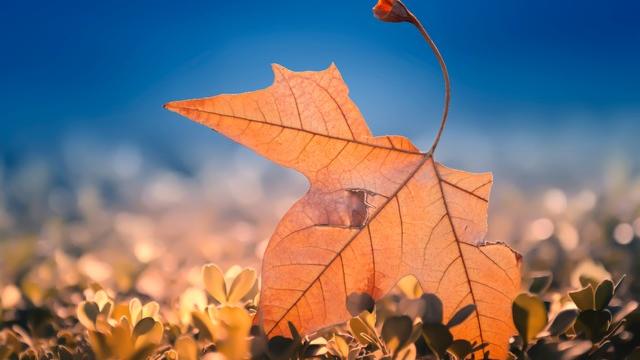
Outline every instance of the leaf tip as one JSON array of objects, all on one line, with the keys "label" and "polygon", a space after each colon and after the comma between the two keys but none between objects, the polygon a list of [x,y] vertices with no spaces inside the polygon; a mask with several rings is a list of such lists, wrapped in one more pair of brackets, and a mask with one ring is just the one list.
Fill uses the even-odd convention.
[{"label": "leaf tip", "polygon": [[179,109],[178,102],[176,101],[170,101],[172,102],[165,103],[163,106],[163,108],[170,111],[177,112]]},{"label": "leaf tip", "polygon": [[271,65],[272,71],[276,74],[282,71],[287,70],[284,66],[281,65],[276,63],[272,63]]}]

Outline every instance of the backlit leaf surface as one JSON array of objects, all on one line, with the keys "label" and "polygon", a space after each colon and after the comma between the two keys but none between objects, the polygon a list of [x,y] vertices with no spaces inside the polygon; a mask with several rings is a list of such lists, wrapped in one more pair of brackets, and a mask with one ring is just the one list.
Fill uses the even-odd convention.
[{"label": "backlit leaf surface", "polygon": [[335,65],[318,72],[294,72],[274,64],[275,81],[269,88],[252,92],[168,103],[167,108],[209,127],[281,165],[297,170],[306,176],[310,184],[309,191],[290,208],[277,227],[267,247],[263,262],[259,320],[269,336],[289,335],[288,321],[305,334],[351,318],[346,304],[348,295],[366,293],[377,299],[384,295],[405,275],[414,274],[425,291],[437,294],[442,300],[445,321],[467,304],[474,304],[477,308],[467,321],[451,330],[455,337],[486,344],[492,358],[506,358],[509,336],[515,332],[511,320],[511,302],[520,288],[520,257],[504,244],[481,244],[487,229],[487,210],[492,177],[489,173],[475,174],[447,168],[416,148],[407,138],[400,136],[373,136],[356,105],[348,98],[348,90]]}]

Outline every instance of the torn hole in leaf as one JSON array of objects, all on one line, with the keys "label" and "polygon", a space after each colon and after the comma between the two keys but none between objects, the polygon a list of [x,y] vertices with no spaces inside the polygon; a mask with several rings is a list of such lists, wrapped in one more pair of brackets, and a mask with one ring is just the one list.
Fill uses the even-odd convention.
[{"label": "torn hole in leaf", "polygon": [[350,211],[350,217],[349,226],[354,227],[362,227],[365,223],[368,217],[368,209],[369,207],[366,202],[367,192],[363,190],[355,189],[348,189],[348,204]]},{"label": "torn hole in leaf", "polygon": [[305,205],[306,215],[312,219],[317,226],[349,228],[361,229],[366,225],[369,220],[373,210],[387,202],[388,198],[381,194],[366,189],[358,188],[344,188],[338,190],[327,192],[311,192]]},{"label": "torn hole in leaf", "polygon": [[350,214],[350,220],[349,225],[350,227],[361,228],[368,222],[370,215],[370,209],[375,209],[380,202],[384,201],[388,198],[381,194],[365,189],[355,188],[350,189],[346,189],[349,196]]}]

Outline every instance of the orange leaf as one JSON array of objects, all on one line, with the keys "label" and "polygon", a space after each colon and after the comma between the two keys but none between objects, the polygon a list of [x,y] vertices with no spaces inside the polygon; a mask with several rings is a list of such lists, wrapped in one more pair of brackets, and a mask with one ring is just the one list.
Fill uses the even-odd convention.
[{"label": "orange leaf", "polygon": [[311,184],[308,193],[294,204],[278,225],[266,250],[263,263],[259,318],[268,336],[289,335],[288,321],[306,334],[351,317],[346,305],[349,294],[366,293],[377,299],[386,294],[402,277],[411,274],[417,278],[425,291],[435,293],[442,299],[445,323],[458,310],[468,304],[475,304],[477,310],[464,322],[452,330],[455,336],[486,344],[492,358],[506,358],[509,337],[515,332],[511,319],[511,303],[520,288],[520,256],[503,244],[479,244],[486,234],[488,199],[492,182],[491,174],[474,174],[447,168],[436,162],[430,154],[420,152],[405,136],[373,136],[357,107],[348,96],[348,89],[334,64],[320,72],[294,72],[274,64],[275,81],[269,88],[247,93],[167,103],[167,108],[215,130],[281,165],[295,169],[305,175]]}]

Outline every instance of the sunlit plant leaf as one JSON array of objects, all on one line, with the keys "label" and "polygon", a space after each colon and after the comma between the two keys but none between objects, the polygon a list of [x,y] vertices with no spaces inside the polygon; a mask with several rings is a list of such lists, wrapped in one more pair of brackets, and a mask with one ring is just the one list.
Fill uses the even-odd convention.
[{"label": "sunlit plant leaf", "polygon": [[606,279],[600,283],[597,288],[595,292],[594,300],[595,310],[602,310],[608,306],[614,294],[614,283],[610,280]]},{"label": "sunlit plant leaf", "polygon": [[541,299],[534,295],[523,293],[517,296],[513,303],[512,312],[513,310],[513,320],[516,327],[523,339],[527,342],[535,338],[539,332],[543,330],[547,324],[547,311],[545,306]]},{"label": "sunlit plant leaf", "polygon": [[574,309],[568,309],[560,312],[556,315],[554,319],[551,323],[548,330],[551,336],[557,336],[562,334],[572,327],[577,317],[579,312]]},{"label": "sunlit plant leaf", "polygon": [[81,303],[77,308],[77,317],[81,324],[86,328],[91,330],[95,328],[95,324],[97,317],[99,313],[99,309],[97,304],[93,302],[86,302]]},{"label": "sunlit plant leaf", "polygon": [[152,318],[146,318],[140,320],[140,321],[135,324],[133,331],[133,336],[136,337],[142,336],[152,330],[152,329],[155,324],[155,320]]},{"label": "sunlit plant leaf", "polygon": [[180,360],[198,360],[198,354],[199,352],[198,347],[194,340],[189,336],[181,336],[176,340],[175,347]]},{"label": "sunlit plant leaf", "polygon": [[596,342],[601,340],[607,332],[612,319],[611,313],[605,309],[600,311],[588,309],[581,312],[575,322],[574,327],[575,332],[584,334],[586,338]]},{"label": "sunlit plant leaf", "polygon": [[224,330],[224,335],[216,344],[219,351],[229,359],[238,359],[245,358],[249,352],[249,342],[247,341],[252,321],[252,316],[243,308],[235,306],[222,306],[218,312],[218,318],[221,326]]},{"label": "sunlit plant leaf", "polygon": [[533,276],[531,283],[529,287],[529,292],[535,294],[541,294],[545,292],[551,284],[553,277],[552,273],[548,272],[544,272],[542,273],[538,273]]},{"label": "sunlit plant leaf", "polygon": [[220,303],[225,303],[227,300],[227,296],[225,278],[223,273],[217,265],[213,264],[208,264],[203,267],[203,276],[204,284],[205,288],[210,295]]},{"label": "sunlit plant leaf", "polygon": [[575,291],[569,293],[569,295],[579,309],[584,310],[593,310],[595,307],[594,291],[592,286],[593,285],[589,284],[582,289]]},{"label": "sunlit plant leaf", "polygon": [[427,293],[421,296],[421,300],[423,300],[425,304],[425,309],[424,313],[422,317],[424,323],[434,324],[438,324],[442,323],[443,319],[443,306],[441,301],[435,294]]},{"label": "sunlit plant leaf", "polygon": [[348,342],[341,336],[334,334],[332,338],[329,341],[327,345],[330,353],[342,359],[348,358],[350,350]]},{"label": "sunlit plant leaf", "polygon": [[417,351],[415,345],[411,344],[408,346],[404,347],[399,351],[394,354],[394,359],[397,360],[415,360],[417,356]]},{"label": "sunlit plant leaf", "polygon": [[349,327],[351,332],[356,339],[360,344],[365,345],[376,344],[377,335],[375,331],[375,319],[372,326],[371,321],[371,316],[373,315],[367,312],[363,312],[362,314],[349,320]]},{"label": "sunlit plant leaf", "polygon": [[252,269],[243,269],[233,280],[229,288],[227,299],[228,303],[235,303],[240,302],[241,299],[246,296],[248,292],[252,289],[256,280],[256,272]]},{"label": "sunlit plant leaf", "polygon": [[452,342],[448,349],[448,351],[454,355],[458,359],[465,359],[469,355],[474,352],[472,344],[468,340],[457,339]]},{"label": "sunlit plant leaf", "polygon": [[453,336],[450,331],[448,327],[442,324],[424,324],[423,329],[423,336],[426,343],[433,353],[441,357],[444,357],[448,348],[450,347],[453,342]]},{"label": "sunlit plant leaf", "polygon": [[411,337],[413,332],[413,321],[407,316],[395,316],[385,320],[381,332],[381,336],[392,352],[394,352],[399,349],[403,348]]}]

